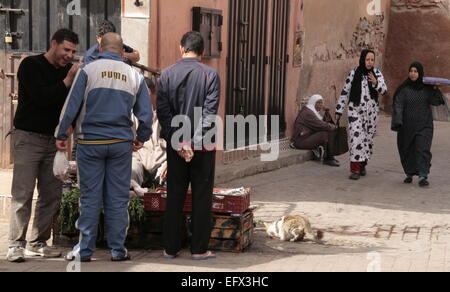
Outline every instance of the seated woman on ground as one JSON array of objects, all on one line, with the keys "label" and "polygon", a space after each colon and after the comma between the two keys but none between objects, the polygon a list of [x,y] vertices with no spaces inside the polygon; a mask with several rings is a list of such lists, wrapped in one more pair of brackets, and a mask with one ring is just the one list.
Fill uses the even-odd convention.
[{"label": "seated woman on ground", "polygon": [[332,145],[336,136],[338,126],[334,124],[329,111],[325,110],[325,117],[320,114],[324,107],[323,97],[319,95],[315,95],[310,98],[308,105],[301,109],[295,123],[294,134],[292,138],[292,142],[291,147],[295,149],[306,150],[312,150],[316,159],[319,160],[323,160],[323,164],[338,168],[340,165],[338,161],[332,156],[327,154],[327,149],[331,149],[331,145]]}]

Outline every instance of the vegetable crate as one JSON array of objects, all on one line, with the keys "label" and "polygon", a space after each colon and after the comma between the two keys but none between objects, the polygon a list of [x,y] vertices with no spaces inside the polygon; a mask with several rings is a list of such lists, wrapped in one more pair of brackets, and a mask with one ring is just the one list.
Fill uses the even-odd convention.
[{"label": "vegetable crate", "polygon": [[[251,189],[242,189],[242,192],[238,194],[226,194],[233,189],[214,189],[213,196],[212,211],[213,213],[232,214],[240,215],[245,213],[250,207],[250,199]],[[145,194],[144,201],[146,211],[155,212],[165,212],[167,205],[167,189],[159,189],[155,192]],[[184,207],[184,212],[188,213],[192,212],[192,192],[188,191]]]},{"label": "vegetable crate", "polygon": [[213,215],[213,228],[209,245],[209,249],[219,251],[235,252],[236,253],[244,252],[247,248],[251,246],[253,242],[254,230],[254,216],[252,211],[249,211],[240,217],[217,215]]}]

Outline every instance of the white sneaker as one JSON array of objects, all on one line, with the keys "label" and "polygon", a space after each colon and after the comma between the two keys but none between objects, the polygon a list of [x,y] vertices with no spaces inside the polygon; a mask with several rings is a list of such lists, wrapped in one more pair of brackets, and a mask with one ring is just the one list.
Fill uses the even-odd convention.
[{"label": "white sneaker", "polygon": [[62,253],[58,251],[47,246],[36,246],[34,247],[30,246],[25,249],[25,254],[26,256],[35,257],[53,258],[57,258],[61,257]]},{"label": "white sneaker", "polygon": [[25,262],[24,248],[20,247],[12,247],[14,248],[9,248],[8,255],[7,253],[6,260],[12,263],[21,263]]}]

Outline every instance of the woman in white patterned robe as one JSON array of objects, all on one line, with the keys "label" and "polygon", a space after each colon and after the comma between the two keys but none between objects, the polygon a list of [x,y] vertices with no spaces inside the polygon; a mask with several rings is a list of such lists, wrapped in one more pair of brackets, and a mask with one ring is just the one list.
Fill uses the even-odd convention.
[{"label": "woman in white patterned robe", "polygon": [[348,104],[349,128],[349,139],[351,162],[351,170],[352,174],[349,179],[357,180],[366,175],[366,167],[373,153],[374,137],[376,133],[379,115],[379,95],[384,95],[387,91],[387,87],[383,75],[380,70],[374,67],[375,61],[375,52],[371,50],[364,50],[361,55],[359,67],[350,72],[347,79],[336,109],[336,117],[338,121],[341,118]]}]

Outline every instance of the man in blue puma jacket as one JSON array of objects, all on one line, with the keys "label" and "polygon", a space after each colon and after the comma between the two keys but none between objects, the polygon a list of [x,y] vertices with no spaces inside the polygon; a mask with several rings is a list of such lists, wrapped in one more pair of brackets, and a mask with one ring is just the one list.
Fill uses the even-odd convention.
[{"label": "man in blue puma jacket", "polygon": [[[152,108],[148,89],[141,74],[125,63],[122,58],[123,42],[119,34],[109,33],[102,38],[100,54],[97,60],[85,66],[79,71],[61,115],[61,121],[56,131],[57,147],[60,151],[67,151],[67,131],[75,120],[77,120],[75,131],[78,140],[77,159],[82,197],[80,201],[80,217],[76,225],[81,234],[79,244],[65,258],[70,261],[79,258],[83,262],[89,262],[96,248],[99,214],[103,203],[107,241],[112,253],[112,261],[124,261],[130,259],[125,243],[127,230],[129,222],[128,209],[132,159],[132,151],[138,151],[152,134]],[[139,121],[137,133],[133,132],[132,111]]]}]

